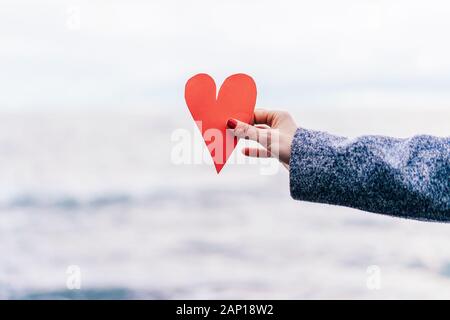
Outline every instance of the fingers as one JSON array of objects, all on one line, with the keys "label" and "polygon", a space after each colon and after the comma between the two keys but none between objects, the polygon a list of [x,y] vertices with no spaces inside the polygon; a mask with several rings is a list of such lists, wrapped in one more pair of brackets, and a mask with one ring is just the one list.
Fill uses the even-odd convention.
[{"label": "fingers", "polygon": [[234,119],[230,119],[227,123],[227,127],[233,130],[233,133],[236,137],[241,138],[248,139],[259,142],[259,137],[263,136],[265,130]]},{"label": "fingers", "polygon": [[256,148],[246,147],[242,149],[242,153],[247,156],[252,157],[263,158],[267,158],[271,157],[271,156],[270,152],[266,149],[260,148]]},{"label": "fingers", "polygon": [[227,127],[233,130],[233,133],[236,137],[255,141],[259,143],[273,155],[276,150],[273,150],[273,141],[278,141],[279,137],[278,132],[265,125],[257,125],[253,126],[243,122],[233,119],[229,119],[227,123]]},{"label": "fingers", "polygon": [[[277,158],[272,154],[266,149],[260,148],[256,148],[246,147],[242,149],[242,152],[245,156],[259,158]],[[289,171],[290,169],[289,164],[282,162],[280,163]]]}]

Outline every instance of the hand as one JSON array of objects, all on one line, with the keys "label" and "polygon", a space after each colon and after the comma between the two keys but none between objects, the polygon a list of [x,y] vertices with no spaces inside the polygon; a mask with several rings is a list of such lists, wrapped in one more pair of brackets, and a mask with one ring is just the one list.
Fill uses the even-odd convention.
[{"label": "hand", "polygon": [[254,125],[250,125],[235,119],[229,119],[227,123],[227,127],[233,130],[234,135],[239,138],[249,139],[259,142],[263,148],[250,148],[246,147],[242,151],[245,156],[264,158],[271,157],[278,158],[280,162],[288,168],[290,159],[292,141],[297,128],[297,126],[290,114],[284,111],[270,111],[262,109],[256,109],[254,113]]}]

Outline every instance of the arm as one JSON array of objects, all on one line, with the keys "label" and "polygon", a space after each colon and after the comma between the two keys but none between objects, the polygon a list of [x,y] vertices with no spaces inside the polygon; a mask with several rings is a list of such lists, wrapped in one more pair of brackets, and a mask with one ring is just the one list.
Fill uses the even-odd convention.
[{"label": "arm", "polygon": [[291,194],[294,199],[346,206],[379,213],[422,220],[450,221],[450,138],[440,138],[428,136],[418,136],[408,139],[397,139],[379,136],[366,136],[355,139],[340,137],[323,132],[298,129],[293,138],[290,161],[290,186]]},{"label": "arm", "polygon": [[[346,206],[383,214],[422,220],[441,221],[450,221],[450,137],[442,138],[427,136],[418,136],[408,139],[400,139],[378,136],[366,136],[354,139],[336,136],[323,132],[299,129],[290,115],[282,111],[272,111],[257,109],[254,114],[254,126],[233,120],[228,126],[237,137],[251,139],[259,142],[263,148],[244,148],[243,153],[248,156],[259,157],[275,157],[290,170],[290,188],[293,199]],[[267,139],[273,135],[277,139]]]}]

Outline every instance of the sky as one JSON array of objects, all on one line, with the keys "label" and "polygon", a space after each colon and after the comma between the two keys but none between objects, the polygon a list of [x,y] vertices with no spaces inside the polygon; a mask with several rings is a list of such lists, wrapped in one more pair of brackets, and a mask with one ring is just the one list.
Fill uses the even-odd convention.
[{"label": "sky", "polygon": [[331,108],[355,107],[362,108],[450,108],[450,43],[447,38],[450,27],[450,1],[383,0],[301,1],[233,0],[224,1],[202,0],[187,1],[165,0],[141,1],[92,0],[88,1],[65,1],[2,0],[0,4],[0,112],[55,110],[62,111],[85,110],[118,110],[153,109],[160,112],[183,105],[184,83],[194,74],[202,72],[209,73],[219,85],[230,74],[244,72],[254,77],[258,87],[258,106],[274,108],[292,107]]}]

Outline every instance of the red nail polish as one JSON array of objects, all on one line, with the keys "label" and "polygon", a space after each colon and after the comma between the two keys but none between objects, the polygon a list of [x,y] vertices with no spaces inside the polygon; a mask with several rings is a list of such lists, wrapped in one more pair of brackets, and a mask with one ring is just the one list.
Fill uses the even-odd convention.
[{"label": "red nail polish", "polygon": [[237,121],[234,119],[229,119],[227,122],[227,127],[231,129],[235,129],[237,125]]}]

